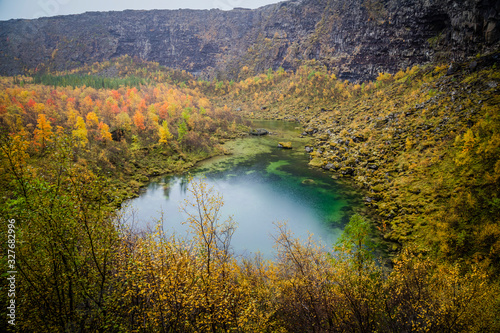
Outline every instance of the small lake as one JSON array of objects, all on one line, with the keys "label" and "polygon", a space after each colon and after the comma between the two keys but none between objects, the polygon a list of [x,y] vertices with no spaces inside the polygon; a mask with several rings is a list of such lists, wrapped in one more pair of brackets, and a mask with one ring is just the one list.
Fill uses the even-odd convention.
[{"label": "small lake", "polygon": [[[311,232],[314,239],[329,247],[333,244],[341,233],[343,227],[353,213],[353,208],[360,205],[360,198],[355,191],[331,178],[331,174],[308,166],[309,157],[304,148],[309,142],[307,138],[300,138],[299,124],[279,121],[253,121],[254,128],[266,128],[273,134],[265,136],[253,136],[228,142],[224,147],[233,154],[212,158],[201,163],[190,173],[195,177],[203,177],[205,182],[223,196],[224,202],[221,217],[221,223],[231,215],[238,226],[232,240],[233,249],[238,254],[262,253],[266,258],[272,258],[275,232],[275,222],[285,222],[296,237],[306,240]],[[181,223],[188,218],[181,208],[187,196],[188,175],[175,175],[162,177],[150,183],[137,198],[130,200],[126,209],[136,225],[140,229],[152,224],[163,216],[164,230],[185,236],[189,228]],[[281,149],[277,147],[279,141],[291,141],[294,149]]]}]

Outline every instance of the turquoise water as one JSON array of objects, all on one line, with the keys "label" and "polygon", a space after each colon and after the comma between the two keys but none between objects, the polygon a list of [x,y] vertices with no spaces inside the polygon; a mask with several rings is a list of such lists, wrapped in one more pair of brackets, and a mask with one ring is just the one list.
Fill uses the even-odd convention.
[{"label": "turquoise water", "polygon": [[[273,135],[240,139],[225,144],[232,155],[214,158],[199,164],[191,173],[195,177],[203,177],[205,182],[224,197],[224,205],[221,212],[221,222],[230,215],[237,224],[237,229],[232,240],[233,250],[239,254],[247,254],[260,252],[266,257],[272,257],[275,231],[275,222],[285,222],[294,234],[305,241],[310,234],[317,241],[329,248],[336,240],[358,201],[356,193],[331,178],[330,173],[308,167],[308,156],[304,148],[308,141],[298,137],[300,129],[296,128],[297,124],[274,121],[263,121],[254,123],[254,127],[262,127],[272,131]],[[181,224],[188,216],[180,210],[188,194],[189,179],[187,175],[163,177],[153,182],[143,191],[139,197],[130,201],[128,211],[133,213],[133,218],[139,228],[143,228],[162,218],[165,231],[184,236],[189,232],[187,226]],[[287,150],[277,148],[278,141],[292,141],[293,149]]]}]

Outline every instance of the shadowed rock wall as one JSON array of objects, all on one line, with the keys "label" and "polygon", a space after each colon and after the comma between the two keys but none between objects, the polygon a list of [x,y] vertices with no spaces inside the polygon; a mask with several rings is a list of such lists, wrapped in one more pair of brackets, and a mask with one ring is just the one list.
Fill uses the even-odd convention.
[{"label": "shadowed rock wall", "polygon": [[248,73],[258,73],[270,68],[294,69],[305,63],[324,65],[338,72],[339,77],[355,81],[373,79],[380,71],[393,72],[411,65],[437,60],[454,61],[497,47],[500,34],[500,2],[495,0],[457,0],[453,1],[409,0],[293,0],[252,10],[236,9],[231,11],[211,10],[166,10],[89,13],[32,20],[13,20],[0,22],[0,74],[11,75],[42,67],[58,70],[70,69],[85,63],[91,63],[127,54],[210,78],[236,78],[243,66],[248,66]]}]

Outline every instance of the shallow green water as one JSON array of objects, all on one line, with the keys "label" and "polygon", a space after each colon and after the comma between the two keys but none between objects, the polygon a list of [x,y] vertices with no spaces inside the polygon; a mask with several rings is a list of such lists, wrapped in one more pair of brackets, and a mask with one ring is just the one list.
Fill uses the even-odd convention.
[{"label": "shallow green water", "polygon": [[[355,193],[331,178],[329,173],[308,167],[308,157],[304,149],[308,139],[299,138],[300,129],[296,128],[297,124],[277,121],[255,121],[253,126],[265,128],[271,131],[272,135],[239,139],[226,144],[226,148],[231,151],[233,155],[217,157],[200,163],[191,173],[196,177],[205,177],[205,181],[222,195],[225,203],[221,215],[222,219],[232,215],[238,226],[232,242],[234,250],[239,254],[259,251],[267,257],[272,256],[274,241],[271,234],[275,234],[274,222],[285,222],[296,236],[306,240],[310,232],[316,240],[329,247],[335,242],[358,200]],[[151,183],[139,197],[130,201],[130,207],[134,211],[134,219],[141,228],[151,221],[158,220],[163,212],[164,228],[168,231],[184,235],[188,228],[180,223],[186,219],[186,214],[180,212],[180,208],[187,194],[188,181],[186,176],[168,176]],[[286,150],[277,148],[278,141],[292,141],[294,149]]]}]

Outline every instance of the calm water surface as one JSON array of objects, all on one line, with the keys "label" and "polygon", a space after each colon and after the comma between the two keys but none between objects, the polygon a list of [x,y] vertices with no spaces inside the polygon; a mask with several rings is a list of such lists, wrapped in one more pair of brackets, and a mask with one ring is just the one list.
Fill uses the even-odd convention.
[{"label": "calm water surface", "polygon": [[[273,132],[273,135],[240,139],[230,142],[225,145],[232,155],[218,157],[202,162],[191,174],[195,177],[204,177],[206,182],[223,196],[224,202],[221,217],[223,221],[230,215],[237,224],[237,229],[233,237],[232,244],[236,254],[246,254],[260,252],[266,257],[272,257],[275,231],[275,222],[285,222],[294,234],[304,240],[312,233],[314,239],[329,247],[334,243],[359,200],[357,194],[331,178],[331,174],[308,167],[308,156],[305,152],[304,147],[308,141],[298,137],[300,130],[297,124],[277,121],[254,121],[254,126],[266,128]],[[145,228],[162,218],[164,229],[168,232],[174,232],[183,236],[187,235],[188,227],[180,223],[186,220],[186,215],[180,208],[188,195],[187,189],[188,185],[188,176],[166,176],[150,183],[140,196],[130,201],[127,210],[139,228]],[[278,141],[292,141],[293,150],[285,150],[277,148]]]}]

